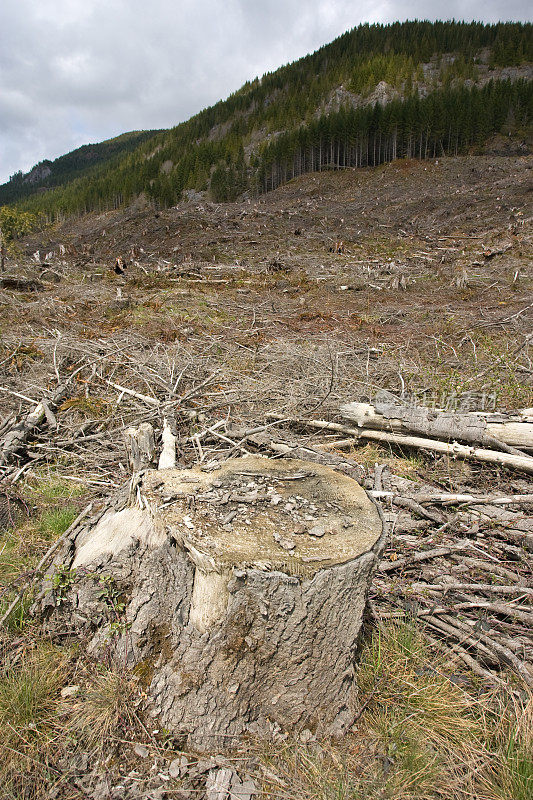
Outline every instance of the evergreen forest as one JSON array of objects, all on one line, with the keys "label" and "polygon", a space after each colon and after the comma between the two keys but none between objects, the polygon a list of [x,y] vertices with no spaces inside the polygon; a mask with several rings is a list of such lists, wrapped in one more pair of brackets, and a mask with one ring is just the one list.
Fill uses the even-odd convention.
[{"label": "evergreen forest", "polygon": [[360,25],[308,56],[245,84],[237,92],[170,130],[137,132],[97,145],[89,145],[52,162],[44,162],[46,177],[32,182],[19,173],[0,189],[0,204],[16,204],[20,210],[40,215],[48,222],[70,215],[116,208],[130,203],[140,196],[157,206],[175,205],[187,190],[205,191],[217,202],[232,200],[245,192],[255,195],[269,191],[300,174],[314,170],[372,166],[399,158],[429,158],[454,155],[478,149],[495,133],[526,139],[531,136],[533,117],[533,84],[530,67],[533,63],[533,25],[520,23],[485,25],[480,23],[412,21],[387,25]]}]

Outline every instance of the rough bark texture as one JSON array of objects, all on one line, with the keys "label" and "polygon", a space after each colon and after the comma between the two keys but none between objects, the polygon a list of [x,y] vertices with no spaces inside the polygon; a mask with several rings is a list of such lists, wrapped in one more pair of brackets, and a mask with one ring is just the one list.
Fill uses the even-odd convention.
[{"label": "rough bark texture", "polygon": [[33,410],[9,430],[0,442],[0,465],[5,465],[24,448],[32,432],[47,421],[55,421],[51,412],[64,400],[68,393],[69,389],[69,381],[59,386],[51,399],[47,401],[43,399],[37,404]]},{"label": "rough bark texture", "polygon": [[245,731],[267,737],[281,730],[309,730],[319,735],[342,735],[353,722],[355,707],[354,659],[369,580],[376,563],[375,553],[368,553],[347,564],[321,571],[313,579],[302,581],[295,577],[252,570],[230,582],[228,612],[220,626],[203,634],[190,626],[183,631],[173,657],[153,680],[151,688],[155,711],[173,731],[193,732],[188,743],[205,750],[234,745]]},{"label": "rough bark texture", "polygon": [[149,468],[153,464],[155,456],[155,440],[153,426],[149,423],[141,423],[138,428],[132,427],[127,428],[123,434],[127,452],[128,460],[128,464],[132,472],[138,472],[142,469]]},{"label": "rough bark texture", "polygon": [[385,533],[377,507],[353,480],[326,467],[290,459],[278,461],[255,457],[233,460],[211,474],[195,470],[152,470],[131,482],[128,502],[125,495],[97,520],[73,533],[50,571],[39,602],[49,628],[66,628],[87,634],[89,651],[98,656],[107,651],[121,663],[136,668],[146,684],[150,711],[162,726],[185,737],[187,746],[206,751],[235,747],[243,734],[269,736],[288,730],[298,733],[307,729],[319,735],[341,735],[354,720],[354,661],[367,590],[384,545]]},{"label": "rough bark texture", "polygon": [[364,427],[395,432],[410,432],[447,441],[456,440],[493,447],[495,442],[509,446],[533,448],[533,420],[526,410],[521,415],[509,416],[494,413],[490,414],[478,412],[461,413],[432,409],[421,406],[410,406],[404,405],[388,393],[379,393],[374,405],[362,403],[347,403],[340,408],[343,417]]}]

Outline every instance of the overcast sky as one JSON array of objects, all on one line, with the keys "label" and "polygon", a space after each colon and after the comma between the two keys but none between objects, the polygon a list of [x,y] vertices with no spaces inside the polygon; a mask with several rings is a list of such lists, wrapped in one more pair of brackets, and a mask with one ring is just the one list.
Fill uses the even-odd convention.
[{"label": "overcast sky", "polygon": [[303,56],[361,22],[388,22],[396,20],[449,18],[495,22],[499,20],[532,21],[532,4],[526,0],[485,0],[441,2],[413,0],[267,0],[0,0],[0,183],[19,169],[26,171],[43,158],[54,158],[85,143],[100,141],[128,130],[169,127],[233,92],[248,80]]}]

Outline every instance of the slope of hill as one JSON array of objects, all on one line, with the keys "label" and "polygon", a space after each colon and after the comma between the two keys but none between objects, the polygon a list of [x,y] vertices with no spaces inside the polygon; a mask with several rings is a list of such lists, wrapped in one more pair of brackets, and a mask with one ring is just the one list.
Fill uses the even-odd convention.
[{"label": "slope of hill", "polygon": [[0,204],[15,202],[50,188],[67,184],[80,177],[96,177],[103,167],[108,171],[121,157],[137,148],[142,143],[156,135],[159,131],[136,131],[125,133],[97,144],[84,145],[52,161],[47,159],[37,164],[26,174],[21,171],[14,174],[7,183],[0,186]]},{"label": "slope of hill", "polygon": [[207,191],[217,202],[232,199],[245,192],[265,192],[301,173],[328,168],[374,165],[402,157],[422,158],[464,152],[483,143],[491,135],[501,132],[527,138],[533,117],[533,40],[531,24],[505,23],[494,25],[448,22],[411,22],[388,25],[361,25],[308,56],[244,85],[234,94],[171,130],[145,134],[148,139],[95,169],[65,170],[54,189],[52,182],[14,186],[8,201],[22,203],[23,209],[45,214],[49,221],[73,213],[116,208],[142,195],[161,206],[171,206],[188,190]]},{"label": "slope of hill", "polygon": [[[531,666],[531,476],[495,466],[352,435],[280,423],[288,419],[342,421],[338,406],[349,401],[370,402],[382,388],[415,407],[494,411],[533,407],[532,337],[533,231],[531,209],[532,156],[465,156],[442,159],[404,159],[376,167],[309,173],[257,198],[222,204],[193,200],[160,211],[136,206],[70,218],[18,242],[0,289],[1,442],[32,414],[41,397],[49,402],[47,424],[32,429],[25,450],[1,470],[5,520],[20,512],[17,527],[0,530],[0,615],[27,590],[3,632],[0,678],[0,719],[8,720],[0,746],[0,778],[4,796],[24,800],[72,800],[78,798],[206,797],[215,761],[184,750],[183,740],[158,724],[145,700],[152,671],[131,670],[122,650],[118,666],[87,653],[87,637],[44,630],[29,613],[43,556],[88,503],[99,516],[116,486],[132,486],[124,455],[124,431],[145,421],[160,429],[165,415],[177,426],[179,466],[212,468],[241,451],[324,459],[374,491],[390,525],[389,544],[371,592],[369,631],[358,666],[358,724],[338,742],[280,739],[269,745],[250,737],[229,764],[255,780],[257,798],[315,800],[526,798],[531,796],[529,693],[516,666],[527,676]],[[112,653],[119,636],[129,636],[128,592],[115,607],[93,616],[114,626],[102,638]],[[61,562],[52,576],[52,602],[61,603],[75,575]],[[123,585],[91,572],[86,580],[113,600]],[[67,399],[56,409],[50,401],[70,378]],[[128,264],[122,277],[112,269],[118,255]],[[165,659],[169,628],[161,626],[161,653]],[[455,493],[454,505],[431,502]]]}]

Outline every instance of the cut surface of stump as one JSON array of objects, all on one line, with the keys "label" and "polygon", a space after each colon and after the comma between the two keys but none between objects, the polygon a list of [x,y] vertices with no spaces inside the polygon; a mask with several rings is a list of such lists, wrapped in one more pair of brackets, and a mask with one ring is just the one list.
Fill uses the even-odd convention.
[{"label": "cut surface of stump", "polygon": [[[378,508],[354,480],[327,467],[291,459],[273,460],[256,456],[228,461],[213,471],[165,469],[145,471],[135,488],[135,503],[108,510],[97,522],[77,532],[59,557],[61,570],[70,569],[72,584],[57,603],[53,590],[44,595],[43,605],[49,608],[48,624],[76,627],[90,635],[90,650],[96,653],[106,650],[122,662],[136,668],[146,684],[150,711],[166,729],[187,738],[187,746],[207,750],[235,747],[243,734],[267,736],[286,731],[340,736],[353,722],[355,696],[354,661],[367,590],[384,544],[385,533]],[[121,597],[122,630],[116,622],[117,597]]]}]

